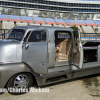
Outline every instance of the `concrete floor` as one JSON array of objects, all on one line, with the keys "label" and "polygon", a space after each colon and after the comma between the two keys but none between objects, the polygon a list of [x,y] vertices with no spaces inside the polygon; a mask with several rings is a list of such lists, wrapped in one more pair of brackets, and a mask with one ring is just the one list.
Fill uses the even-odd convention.
[{"label": "concrete floor", "polygon": [[82,78],[76,79],[70,81],[62,82],[51,85],[49,85],[41,88],[47,88],[51,89],[49,91],[51,92],[47,93],[31,93],[29,92],[25,94],[21,95],[12,95],[8,93],[1,94],[0,96],[0,100],[100,100],[100,76],[98,75],[95,75],[86,77]]}]

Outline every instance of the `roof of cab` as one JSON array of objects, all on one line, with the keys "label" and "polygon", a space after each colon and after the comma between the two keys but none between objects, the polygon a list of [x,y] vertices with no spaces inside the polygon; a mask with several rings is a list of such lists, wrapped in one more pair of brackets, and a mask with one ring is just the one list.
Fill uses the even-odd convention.
[{"label": "roof of cab", "polygon": [[13,28],[16,29],[26,29],[24,30],[30,29],[34,29],[32,28],[39,29],[45,29],[50,30],[51,29],[58,30],[62,30],[73,31],[73,29],[64,27],[57,27],[53,26],[55,27],[51,26],[40,26],[30,25],[28,26],[17,26]]}]

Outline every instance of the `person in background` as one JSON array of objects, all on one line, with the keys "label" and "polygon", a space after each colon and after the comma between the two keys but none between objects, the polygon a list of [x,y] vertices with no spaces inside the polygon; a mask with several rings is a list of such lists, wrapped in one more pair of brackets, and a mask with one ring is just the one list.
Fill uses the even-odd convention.
[{"label": "person in background", "polygon": [[57,43],[56,49],[56,53],[59,53],[60,49],[60,45],[58,44]]}]

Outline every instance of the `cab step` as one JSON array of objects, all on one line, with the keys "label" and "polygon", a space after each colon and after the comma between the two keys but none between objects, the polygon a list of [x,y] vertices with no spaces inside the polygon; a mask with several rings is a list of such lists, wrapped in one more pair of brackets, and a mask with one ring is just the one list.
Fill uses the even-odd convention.
[{"label": "cab step", "polygon": [[67,79],[67,75],[63,75],[61,76],[55,77],[46,79],[46,83],[51,82],[52,82],[60,80]]}]

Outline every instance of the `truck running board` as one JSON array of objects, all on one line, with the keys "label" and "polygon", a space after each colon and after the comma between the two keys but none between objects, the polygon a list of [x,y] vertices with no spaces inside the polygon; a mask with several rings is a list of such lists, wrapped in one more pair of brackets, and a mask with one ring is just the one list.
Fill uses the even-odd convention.
[{"label": "truck running board", "polygon": [[60,80],[67,79],[67,75],[63,75],[61,76],[55,77],[46,79],[46,84],[48,82],[52,82]]}]

